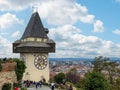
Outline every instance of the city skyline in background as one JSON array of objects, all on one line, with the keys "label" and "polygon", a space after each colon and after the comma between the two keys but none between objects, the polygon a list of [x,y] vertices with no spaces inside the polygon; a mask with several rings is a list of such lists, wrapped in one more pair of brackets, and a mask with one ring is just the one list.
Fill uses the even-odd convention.
[{"label": "city skyline in background", "polygon": [[44,27],[49,29],[49,37],[55,41],[56,43],[56,53],[50,54],[51,59],[52,57],[56,58],[57,57],[61,58],[62,57],[67,58],[71,57],[73,58],[84,57],[88,57],[93,58],[96,56],[116,57],[120,57],[120,44],[119,40],[120,34],[120,17],[119,19],[120,11],[119,13],[120,7],[120,0],[101,0],[97,1],[79,0],[36,0],[32,1],[32,0],[21,2],[21,0],[3,0],[5,1],[0,0],[0,57],[19,57],[19,55],[17,54],[13,54],[12,51],[12,43],[16,40],[21,38],[24,31],[33,12],[33,7],[37,7],[37,10],[41,18]]}]

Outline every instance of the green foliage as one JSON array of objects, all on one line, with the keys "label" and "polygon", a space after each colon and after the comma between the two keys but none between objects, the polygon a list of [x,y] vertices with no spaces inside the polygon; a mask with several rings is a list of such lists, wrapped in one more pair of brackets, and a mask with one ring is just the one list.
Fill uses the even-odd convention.
[{"label": "green foliage", "polygon": [[28,88],[25,87],[21,88],[21,90],[28,90],[26,89]]},{"label": "green foliage", "polygon": [[119,76],[116,80],[115,84],[113,85],[112,86],[112,90],[120,90],[120,78]]},{"label": "green foliage", "polygon": [[75,87],[80,88],[81,88],[81,86],[80,82],[79,82],[75,84]]},{"label": "green foliage", "polygon": [[67,81],[72,83],[75,84],[79,82],[80,78],[78,74],[77,75],[77,71],[76,68],[72,68],[66,75],[66,77]]},{"label": "green foliage", "polygon": [[13,60],[14,62],[21,61],[21,60],[17,58],[13,58]]},{"label": "green foliage", "polygon": [[2,71],[2,63],[0,61],[0,71]]},{"label": "green foliage", "polygon": [[49,86],[49,84],[45,82],[42,82],[42,86],[43,85]]},{"label": "green foliage", "polygon": [[110,61],[109,58],[104,57],[102,56],[98,56],[100,57],[95,57],[94,62],[94,66],[93,71],[97,72],[102,73],[102,71],[106,71],[108,74],[108,79],[110,83],[110,84],[114,84],[115,83],[114,80],[115,82],[114,77],[119,77],[116,75],[120,75],[120,68],[118,68],[118,65],[120,65],[116,62]]},{"label": "green foliage", "polygon": [[118,77],[119,74],[120,76],[120,71],[119,73],[120,68],[118,68],[118,65],[120,65],[116,62],[106,62],[105,65],[105,69],[108,73],[109,78],[108,78],[110,82],[110,84],[114,84],[115,83],[114,80],[115,82],[114,77]]},{"label": "green foliage", "polygon": [[99,57],[95,57],[94,61],[93,65],[94,63],[94,67],[93,71],[100,72],[101,74],[102,69],[103,71],[105,67],[105,63],[109,61],[109,58],[108,58],[101,56],[97,56]]},{"label": "green foliage", "polygon": [[78,82],[77,84],[78,86],[76,87],[80,88],[84,88],[85,86],[85,78],[80,78],[79,84]]},{"label": "green foliage", "polygon": [[19,60],[20,59],[14,59],[14,60],[17,64],[15,70],[17,77],[18,82],[19,81],[22,80],[23,74],[25,71],[26,66],[25,66],[24,62]]},{"label": "green foliage", "polygon": [[49,80],[49,84],[50,83],[54,82],[54,78],[50,78]]},{"label": "green foliage", "polygon": [[66,77],[64,73],[60,73],[54,76],[54,78],[55,82],[60,83],[58,84],[62,83],[65,78]]},{"label": "green foliage", "polygon": [[62,84],[55,84],[55,88],[59,88],[56,90],[60,90],[58,89],[62,90],[66,90],[66,86]]},{"label": "green foliage", "polygon": [[11,90],[11,84],[10,83],[6,83],[2,86],[2,90]]},{"label": "green foliage", "polygon": [[109,88],[109,84],[105,78],[101,73],[95,72],[90,72],[86,75],[85,86],[85,90],[111,90]]},{"label": "green foliage", "polygon": [[71,70],[70,68],[70,72],[76,74],[77,73],[77,69],[76,68],[72,68]]},{"label": "green foliage", "polygon": [[16,87],[21,87],[22,86],[21,83],[13,83],[13,88]]},{"label": "green foliage", "polygon": [[75,89],[78,90],[82,90],[84,89],[78,88]]}]

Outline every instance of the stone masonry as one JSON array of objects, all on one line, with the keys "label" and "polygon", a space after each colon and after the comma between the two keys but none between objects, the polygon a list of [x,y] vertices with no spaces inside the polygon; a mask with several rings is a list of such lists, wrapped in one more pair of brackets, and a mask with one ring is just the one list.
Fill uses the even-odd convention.
[{"label": "stone masonry", "polygon": [[16,63],[5,63],[3,64],[2,65],[3,69],[2,70],[0,73],[0,90],[1,90],[2,85],[5,83],[11,83],[14,84],[12,83],[17,82],[17,79],[16,74],[14,68],[15,70],[15,67]]}]

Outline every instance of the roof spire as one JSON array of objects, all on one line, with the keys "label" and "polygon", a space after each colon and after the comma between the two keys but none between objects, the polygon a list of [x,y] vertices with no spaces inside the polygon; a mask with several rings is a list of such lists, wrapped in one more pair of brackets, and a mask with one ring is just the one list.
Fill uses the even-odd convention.
[{"label": "roof spire", "polygon": [[33,13],[31,17],[25,30],[23,34],[21,39],[28,38],[26,37],[31,37],[44,38],[48,38],[47,35],[48,30],[44,28],[44,27],[40,18],[38,12],[34,12],[36,13]]}]

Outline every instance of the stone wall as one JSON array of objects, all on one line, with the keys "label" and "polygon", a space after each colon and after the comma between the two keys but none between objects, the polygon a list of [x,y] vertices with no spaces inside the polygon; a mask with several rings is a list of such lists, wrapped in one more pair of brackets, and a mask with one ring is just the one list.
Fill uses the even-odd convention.
[{"label": "stone wall", "polygon": [[[15,71],[10,71],[12,72],[0,72],[0,88],[1,88],[4,83],[10,83],[17,82]],[[2,89],[0,89],[0,90],[1,90]]]},{"label": "stone wall", "polygon": [[3,64],[2,65],[3,69],[2,70],[0,73],[0,90],[1,90],[2,85],[5,83],[11,83],[14,84],[12,83],[17,82],[17,79],[16,74],[14,68],[15,70],[15,67],[16,63],[5,63]]},{"label": "stone wall", "polygon": [[0,72],[2,72],[15,71],[16,62],[10,62],[12,63],[9,62],[5,62],[7,63],[2,63],[2,71]]}]

